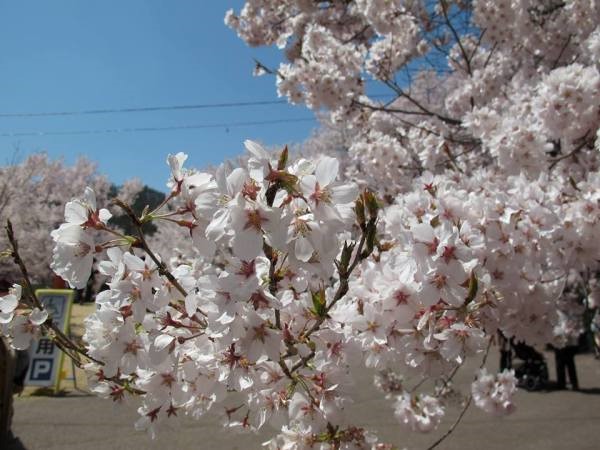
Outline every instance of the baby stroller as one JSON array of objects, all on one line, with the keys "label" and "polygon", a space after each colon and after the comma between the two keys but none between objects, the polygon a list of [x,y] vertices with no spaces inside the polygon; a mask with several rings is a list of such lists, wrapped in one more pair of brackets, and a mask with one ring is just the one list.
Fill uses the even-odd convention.
[{"label": "baby stroller", "polygon": [[516,358],[521,361],[513,365],[515,371],[515,375],[518,381],[518,386],[530,391],[539,390],[545,388],[548,382],[548,368],[544,356],[532,347],[522,342],[514,343],[511,339],[511,347]]}]

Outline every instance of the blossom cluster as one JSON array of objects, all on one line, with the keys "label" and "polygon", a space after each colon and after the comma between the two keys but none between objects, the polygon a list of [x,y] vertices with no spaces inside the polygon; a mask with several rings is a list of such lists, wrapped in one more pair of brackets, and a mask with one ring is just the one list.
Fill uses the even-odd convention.
[{"label": "blossom cluster", "polygon": [[9,291],[7,295],[3,296],[0,303],[0,329],[2,334],[9,337],[12,347],[18,350],[24,350],[29,348],[32,340],[39,337],[41,333],[41,325],[48,319],[48,313],[43,309],[35,307],[33,309],[21,308],[21,302],[22,286],[15,284]]},{"label": "blossom cluster", "polygon": [[497,375],[488,374],[486,369],[481,369],[477,376],[476,380],[472,383],[471,390],[474,402],[481,409],[491,414],[498,415],[504,415],[514,411],[515,406],[512,402],[512,397],[516,390],[517,382],[513,371],[505,370]]},{"label": "blossom cluster", "polygon": [[[466,172],[484,166],[513,175],[523,173],[534,179],[550,167],[558,166],[557,172],[566,172],[577,182],[598,167],[594,144],[599,126],[598,73],[598,46],[600,8],[595,1],[490,1],[393,1],[363,0],[323,2],[252,0],[246,2],[239,14],[229,11],[225,22],[252,46],[276,44],[284,49],[288,61],[269,71],[276,76],[280,94],[317,110],[326,109],[329,122],[352,133],[350,160],[358,168],[350,173],[369,183],[372,188],[393,196],[407,189],[407,181],[426,170],[438,174],[448,169]],[[566,183],[568,176],[557,181]]]},{"label": "blossom cluster", "polygon": [[400,422],[404,424],[414,431],[426,432],[432,430],[437,426],[444,415],[444,411],[438,399],[430,395],[426,395],[419,397],[412,397],[406,393],[402,396],[399,396],[394,407],[394,413]]},{"label": "blossom cluster", "polygon": [[[275,43],[286,52],[285,72],[271,71],[292,103],[303,102],[310,108],[327,108],[326,127],[338,129],[348,152],[344,157],[345,176],[379,193],[386,204],[379,223],[379,254],[360,263],[358,276],[349,283],[349,293],[331,309],[331,319],[345,335],[347,351],[359,349],[367,366],[386,373],[400,369],[402,373],[444,377],[471,355],[483,352],[488,338],[496,332],[530,344],[555,343],[582,332],[574,316],[581,315],[581,301],[564,304],[571,291],[573,273],[586,274],[584,286],[598,269],[598,247],[600,191],[598,141],[600,125],[599,68],[600,8],[592,1],[397,1],[362,0],[321,2],[249,0],[238,15],[231,11],[226,21],[244,41],[253,36],[252,46]],[[436,424],[437,404],[399,389],[395,408],[405,424]],[[306,51],[315,25],[326,38],[318,54],[333,54],[342,47],[353,59],[319,58]],[[320,103],[318,85],[326,77],[336,77],[337,97]],[[257,31],[261,23],[278,23],[269,29],[270,41],[259,38]],[[489,402],[475,401],[476,405],[490,411]]]},{"label": "blossom cluster", "polygon": [[[142,234],[136,237],[123,235],[106,225],[111,213],[97,207],[93,190],[86,189],[83,196],[66,204],[64,223],[52,233],[55,243],[52,269],[77,289],[84,286],[96,257],[99,272],[108,278],[108,289],[96,295],[97,311],[86,319],[87,355],[93,362],[88,365],[95,392],[119,400],[128,392],[143,393],[138,428],[152,428],[163,419],[183,412],[197,417],[212,409],[223,413],[229,426],[255,430],[268,423],[281,429],[287,437],[293,429],[311,430],[311,434],[329,441],[365,442],[367,433],[343,421],[344,392],[350,380],[346,367],[330,355],[344,356],[336,346],[344,335],[326,323],[328,309],[342,296],[352,269],[373,250],[378,204],[371,193],[359,194],[356,185],[337,182],[338,160],[325,156],[313,161],[302,159],[288,164],[287,149],[275,159],[259,145],[249,141],[245,144],[250,154],[246,166],[227,171],[224,166],[213,175],[183,168],[186,157],[183,153],[168,156],[171,173],[169,200],[177,198],[177,210],[160,207],[136,219],[138,225],[151,220],[167,220],[187,230],[200,256],[190,264],[180,264],[170,269],[148,246]],[[2,299],[2,317],[15,346],[24,347],[20,321],[28,321],[29,340],[48,315],[38,320],[35,309],[29,318],[13,315],[19,290]],[[234,408],[227,405],[230,391],[245,395],[244,407]]]},{"label": "blossom cluster", "polygon": [[[361,277],[354,285],[356,298],[370,298],[365,314],[377,328],[365,324],[353,330],[365,351],[371,345],[372,366],[379,367],[393,348],[389,337],[405,339],[411,333],[394,331],[397,322],[423,330],[430,316],[433,324],[418,340],[447,364],[452,358],[439,357],[440,340],[434,337],[453,323],[466,323],[488,335],[494,330],[534,344],[552,341],[552,329],[561,319],[559,301],[571,270],[592,273],[598,268],[598,206],[600,185],[597,136],[600,125],[598,37],[600,10],[594,1],[563,2],[457,1],[416,2],[364,0],[310,4],[290,0],[276,12],[278,27],[269,31],[279,37],[278,46],[302,49],[311,23],[327,30],[334,46],[354,47],[364,58],[354,76],[362,78],[362,92],[347,88],[344,100],[329,106],[329,127],[336,123],[349,141],[345,175],[379,192],[388,205],[380,227],[392,249],[376,261],[363,262]],[[248,1],[238,16],[230,11],[228,23],[244,40],[260,20],[274,20],[272,1]],[[419,322],[407,311],[395,314],[390,301],[397,280],[406,285],[417,319],[422,308],[439,309]],[[290,57],[287,70],[298,70],[310,63],[317,72],[312,74],[317,81],[323,73],[334,73],[343,62],[334,58],[321,61]],[[376,50],[385,41],[401,46],[392,53],[407,56],[400,65],[390,65],[390,54]],[[339,314],[352,316],[357,308],[351,298],[336,305]],[[389,92],[391,99],[369,98],[370,82]],[[469,279],[478,280],[477,296],[464,305]],[[446,248],[454,248],[452,255],[442,256]],[[269,45],[268,41],[254,41],[252,45]]]},{"label": "blossom cluster", "polygon": [[[169,267],[148,246],[143,236],[126,236],[108,226],[109,212],[98,207],[91,188],[65,206],[65,222],[54,231],[53,269],[74,287],[84,287],[96,257],[98,271],[108,278],[108,289],[96,295],[97,311],[85,320],[88,366],[94,392],[120,401],[128,392],[141,395],[139,428],[152,430],[162,420],[182,413],[198,417],[212,410],[223,415],[227,426],[256,430],[268,424],[282,431],[270,444],[275,445],[300,441],[375,445],[375,436],[345,420],[344,409],[351,396],[352,368],[362,364],[379,370],[398,369],[397,361],[428,376],[442,376],[460,365],[466,357],[482,351],[487,341],[479,318],[487,305],[477,287],[477,238],[466,239],[466,226],[459,227],[450,212],[436,221],[424,211],[416,215],[412,231],[407,229],[392,206],[381,216],[377,199],[367,191],[360,193],[354,184],[338,182],[338,160],[325,156],[288,162],[287,149],[275,158],[254,142],[246,141],[249,156],[245,166],[227,170],[224,165],[212,175],[184,168],[185,154],[169,155],[171,193],[163,205],[132,219],[140,226],[147,221],[166,221],[187,231],[197,255],[186,262],[177,260]],[[415,430],[428,431],[437,425],[445,409],[434,396],[415,396],[399,389],[394,407],[397,419]],[[3,331],[22,349],[47,321],[47,313],[34,309],[29,315],[13,313],[20,299],[20,286],[2,300]],[[435,193],[443,190],[430,175],[422,192],[431,208],[442,212],[442,205],[434,206]],[[232,391],[244,396],[243,406],[231,406]],[[164,207],[173,200],[177,208]],[[350,276],[355,269],[361,278]]]}]

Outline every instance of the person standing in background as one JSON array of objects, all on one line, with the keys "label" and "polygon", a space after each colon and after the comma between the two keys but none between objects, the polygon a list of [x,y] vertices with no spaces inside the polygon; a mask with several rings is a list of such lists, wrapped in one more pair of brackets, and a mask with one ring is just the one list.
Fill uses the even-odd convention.
[{"label": "person standing in background", "polygon": [[554,347],[557,377],[557,389],[566,389],[566,376],[568,371],[569,381],[573,390],[579,390],[579,386],[575,362],[575,356],[578,350],[580,334],[584,333],[583,319],[583,315],[585,311],[585,303],[580,288],[581,286],[579,274],[571,274],[568,279],[566,288],[564,290],[561,298],[557,301],[558,311],[558,324],[553,328],[554,338]]}]

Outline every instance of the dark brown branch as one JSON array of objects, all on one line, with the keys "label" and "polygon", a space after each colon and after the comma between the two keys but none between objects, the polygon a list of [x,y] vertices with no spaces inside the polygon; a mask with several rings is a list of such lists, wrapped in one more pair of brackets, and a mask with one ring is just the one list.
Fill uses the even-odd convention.
[{"label": "dark brown branch", "polygon": [[412,103],[418,108],[429,115],[437,118],[442,121],[451,125],[460,125],[463,123],[459,120],[447,117],[429,110],[425,107],[419,102],[411,96],[405,92],[394,82],[389,80],[384,82],[387,86],[391,88],[397,95],[405,98]]},{"label": "dark brown branch", "polygon": [[368,31],[370,27],[371,26],[367,24],[353,35],[353,36],[348,39],[344,41],[341,41],[345,44],[347,44],[353,41]]},{"label": "dark brown branch", "polygon": [[485,62],[484,63],[483,68],[486,68],[488,65],[494,52],[497,47],[498,42],[495,42],[490,50]]},{"label": "dark brown branch", "polygon": [[450,30],[456,41],[458,45],[466,65],[466,70],[469,75],[472,76],[471,62],[461,41],[460,37],[457,32],[448,16],[448,6],[445,0],[440,0],[442,13],[446,22],[446,24]]},{"label": "dark brown branch", "polygon": [[[420,111],[413,111],[396,108],[385,106],[378,106],[366,104],[356,100],[352,100],[356,105],[376,111],[379,111],[391,113],[399,113],[409,115],[431,116],[432,114],[430,112]],[[394,101],[388,102],[390,103]]]},{"label": "dark brown branch", "polygon": [[551,70],[553,70],[557,67],[564,52],[568,46],[572,38],[572,34],[569,34],[559,53],[559,54],[553,63],[551,67]]},{"label": "dark brown branch", "polygon": [[588,144],[587,139],[587,137],[590,132],[589,129],[582,138],[582,142],[572,150],[572,151],[565,155],[556,158],[552,160],[550,165],[549,168],[550,172],[561,160],[567,159],[573,156],[580,151]]}]

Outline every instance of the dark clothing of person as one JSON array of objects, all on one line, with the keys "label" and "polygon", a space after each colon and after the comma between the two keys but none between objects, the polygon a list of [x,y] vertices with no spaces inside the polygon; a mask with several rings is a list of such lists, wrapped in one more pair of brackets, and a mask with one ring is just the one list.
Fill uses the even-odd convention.
[{"label": "dark clothing of person", "polygon": [[512,350],[511,346],[514,338],[508,339],[500,332],[498,332],[500,348],[500,373],[506,369],[512,369]]},{"label": "dark clothing of person", "polygon": [[502,372],[507,369],[509,370],[512,369],[512,352],[509,350],[501,350],[500,355],[500,372]]},{"label": "dark clothing of person", "polygon": [[577,352],[577,346],[566,346],[559,349],[554,349],[556,362],[557,380],[557,387],[560,389],[566,389],[566,373],[568,370],[568,376],[573,390],[578,390],[579,388],[574,357]]},{"label": "dark clothing of person", "polygon": [[26,350],[15,350],[16,355],[15,372],[13,380],[15,393],[21,393],[24,387],[25,380],[29,367],[29,352]]}]

